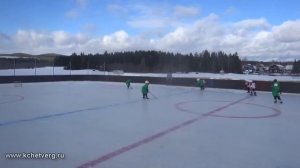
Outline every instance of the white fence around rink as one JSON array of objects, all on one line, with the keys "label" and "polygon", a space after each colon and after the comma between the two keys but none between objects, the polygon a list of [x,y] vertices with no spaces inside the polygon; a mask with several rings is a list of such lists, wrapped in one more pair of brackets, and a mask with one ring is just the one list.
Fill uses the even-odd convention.
[{"label": "white fence around rink", "polygon": [[[90,69],[78,70],[68,70],[63,67],[44,67],[42,68],[20,69],[10,69],[0,70],[0,76],[19,76],[52,75],[111,75],[134,76],[139,76],[160,77],[167,77],[167,73],[125,73],[121,70],[107,71],[102,71]],[[278,75],[274,76],[268,75],[246,74],[240,74],[226,73],[222,74],[214,73],[198,73],[194,72],[186,73],[181,73],[173,73],[172,76],[174,78],[194,78],[215,79],[219,79],[242,80],[246,80],[269,81],[273,81],[275,78],[281,81],[291,81],[300,82],[300,76],[286,76]]]}]

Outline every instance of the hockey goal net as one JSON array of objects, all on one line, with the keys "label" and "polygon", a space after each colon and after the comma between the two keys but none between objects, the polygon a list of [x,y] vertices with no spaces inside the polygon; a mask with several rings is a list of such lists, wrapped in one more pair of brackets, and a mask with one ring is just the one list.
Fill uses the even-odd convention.
[{"label": "hockey goal net", "polygon": [[22,81],[14,81],[13,85],[15,86],[13,87],[22,87]]}]

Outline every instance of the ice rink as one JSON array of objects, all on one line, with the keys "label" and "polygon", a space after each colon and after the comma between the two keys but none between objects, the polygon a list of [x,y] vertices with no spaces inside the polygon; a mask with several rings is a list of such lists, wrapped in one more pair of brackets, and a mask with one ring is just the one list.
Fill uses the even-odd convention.
[{"label": "ice rink", "polygon": [[[90,167],[109,168],[300,168],[300,95],[282,93],[283,104],[274,104],[271,92],[258,92],[258,96],[250,96],[243,90],[208,89],[201,91],[195,87],[182,87],[150,84],[150,100],[143,100],[141,93],[141,84],[132,83],[132,89],[126,89],[125,83],[93,82],[55,82],[51,83],[26,83],[21,87],[16,87],[12,84],[0,84],[0,154],[1,152],[0,167],[7,168],[86,168]],[[23,154],[39,154],[64,154],[64,159],[25,159]],[[9,159],[10,154],[21,154],[22,159]]]}]

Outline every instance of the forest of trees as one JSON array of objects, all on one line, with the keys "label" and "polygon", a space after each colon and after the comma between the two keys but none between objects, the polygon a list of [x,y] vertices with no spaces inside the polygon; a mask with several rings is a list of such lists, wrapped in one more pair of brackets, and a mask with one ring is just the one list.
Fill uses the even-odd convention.
[{"label": "forest of trees", "polygon": [[239,58],[237,53],[231,54],[227,54],[223,52],[210,52],[206,50],[200,53],[188,54],[173,53],[158,51],[139,51],[117,52],[111,53],[105,52],[102,54],[88,54],[82,53],[78,54],[74,53],[70,56],[60,56],[56,57],[55,62],[55,66],[63,66],[67,69],[92,69],[109,71],[114,70],[122,70],[126,72],[210,72],[217,73],[221,70],[227,73],[242,73],[242,63]]}]

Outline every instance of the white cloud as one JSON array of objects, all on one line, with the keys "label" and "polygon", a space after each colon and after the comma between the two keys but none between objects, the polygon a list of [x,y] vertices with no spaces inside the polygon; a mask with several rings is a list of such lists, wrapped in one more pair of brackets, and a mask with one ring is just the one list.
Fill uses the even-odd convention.
[{"label": "white cloud", "polygon": [[43,32],[32,30],[18,30],[15,35],[11,36],[0,33],[0,44],[6,44],[0,46],[0,52],[26,52],[35,54],[53,52],[67,54],[74,52],[81,52],[92,53],[108,51],[141,50],[146,50],[153,49],[167,51],[187,53],[192,52],[200,52],[206,49],[213,51],[238,52],[240,56],[246,56],[249,60],[251,56],[265,58],[291,57],[300,58],[300,20],[290,20],[278,25],[272,25],[265,19],[258,19],[244,20],[234,23],[222,23],[217,15],[213,14],[208,16],[198,20],[191,24],[178,26],[172,30],[157,36],[153,36],[150,34],[138,34],[132,35],[124,30],[120,30],[103,36],[93,36],[87,33],[81,32],[74,34],[65,31]]},{"label": "white cloud", "polygon": [[63,31],[55,31],[57,32],[53,32],[53,39],[55,44],[60,45],[65,45],[70,43],[72,41],[70,41],[71,39],[68,33]]},{"label": "white cloud", "polygon": [[11,51],[9,50],[13,48],[12,44],[13,46],[12,40],[10,36],[4,33],[1,33],[0,31],[0,53],[5,53],[3,52]]},{"label": "white cloud", "polygon": [[196,7],[180,6],[176,6],[174,9],[174,14],[177,16],[181,16],[185,17],[188,16],[195,16],[199,14],[199,9]]},{"label": "white cloud", "polygon": [[15,36],[14,35],[14,40],[17,46],[21,48],[27,48],[28,46],[28,49],[33,50],[46,47],[50,45],[51,45],[51,38],[52,38],[50,34],[42,32],[37,32],[33,30],[26,31],[24,30],[18,30]]},{"label": "white cloud", "polygon": [[165,49],[176,52],[182,52],[186,53],[199,51],[206,49],[213,50],[217,48],[219,41],[224,33],[223,27],[219,22],[218,15],[212,14],[207,17],[197,21],[191,26],[179,27],[172,32],[169,33],[157,41],[158,43],[158,48],[160,46]]},{"label": "white cloud", "polygon": [[140,34],[148,35],[150,39],[154,39],[163,37],[163,36],[176,28],[192,24],[192,20],[194,20],[199,13],[199,8],[195,7],[187,6],[178,6],[180,5],[174,6],[169,4],[163,3],[153,4],[149,5],[143,4],[137,4],[126,7],[127,12],[123,14],[127,15],[126,19],[127,23],[131,28],[137,29],[142,33]]},{"label": "white cloud", "polygon": [[145,18],[143,19],[141,18],[129,21],[128,22],[129,25],[133,27],[145,29],[157,29],[166,27],[168,24],[168,27],[170,22],[168,18],[164,18],[162,17],[160,18]]},{"label": "white cloud", "polygon": [[76,0],[76,5],[80,7],[80,8],[84,8],[88,5],[89,1],[90,0]]},{"label": "white cloud", "polygon": [[137,29],[144,31],[153,31],[157,32],[159,30],[163,32],[168,29],[181,25],[185,22],[188,17],[195,16],[199,13],[199,9],[195,7],[185,6],[172,6],[168,4],[163,3],[155,4],[142,4],[138,3],[134,4],[123,4],[121,5],[117,3],[112,3],[106,6],[109,11],[123,19],[125,19],[127,24],[131,27]]},{"label": "white cloud", "polygon": [[286,43],[293,42],[299,42],[300,36],[300,20],[295,20],[297,21],[288,21],[279,26],[274,26],[273,29],[273,34],[275,39],[281,42],[288,42]]},{"label": "white cloud", "polygon": [[224,13],[226,15],[234,15],[238,13],[238,10],[234,7],[230,7],[227,9],[226,10]]},{"label": "white cloud", "polygon": [[284,58],[285,56],[292,57],[296,57],[300,58],[300,25],[298,20],[294,21],[288,21],[276,26],[270,24],[264,19],[249,19],[234,23],[225,24],[220,22],[217,15],[212,14],[209,16],[197,21],[192,26],[178,27],[173,31],[168,33],[160,39],[156,40],[157,47],[155,48],[177,52],[182,52],[186,53],[190,52],[201,51],[206,49],[214,51],[218,51],[221,50],[227,52],[238,52],[240,56],[254,56],[263,58],[267,56],[272,57],[280,57]]},{"label": "white cloud", "polygon": [[87,6],[89,2],[89,0],[75,0],[74,3],[75,1],[75,6],[71,9],[66,12],[65,15],[66,18],[75,19],[79,17],[82,12]]},{"label": "white cloud", "polygon": [[147,30],[152,29],[162,29],[166,27],[170,26],[172,18],[169,15],[168,10],[167,8],[163,9],[163,6],[151,6],[151,7],[144,5],[136,4],[138,5],[131,6],[126,9],[128,9],[130,14],[128,17],[129,18],[127,22],[128,25],[132,27],[137,28],[144,30],[147,29]]},{"label": "white cloud", "polygon": [[237,34],[243,36],[251,35],[253,34],[248,34],[253,32],[256,33],[258,31],[263,30],[267,30],[271,28],[271,26],[267,21],[266,19],[262,18],[258,19],[249,19],[245,20],[235,23],[233,23],[233,29],[235,29]]},{"label": "white cloud", "polygon": [[0,39],[4,41],[5,40],[10,40],[10,38],[7,34],[3,33],[0,32]]},{"label": "white cloud", "polygon": [[125,15],[123,14],[128,14],[128,8],[124,6],[114,3],[115,4],[109,4],[107,7],[108,11],[109,11],[120,16]]},{"label": "white cloud", "polygon": [[102,45],[106,48],[111,51],[112,50],[119,50],[126,49],[130,44],[130,39],[128,34],[124,31],[118,31],[110,35],[105,35],[102,40]]}]

